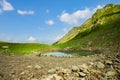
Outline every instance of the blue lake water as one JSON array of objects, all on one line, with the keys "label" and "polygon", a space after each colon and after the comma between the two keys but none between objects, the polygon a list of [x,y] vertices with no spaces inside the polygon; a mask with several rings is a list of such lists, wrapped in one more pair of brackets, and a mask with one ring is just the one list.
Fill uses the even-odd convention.
[{"label": "blue lake water", "polygon": [[69,54],[64,52],[47,52],[42,55],[51,56],[51,55],[54,56],[59,56],[57,57],[64,56],[86,56],[96,54],[92,52],[83,51],[81,52],[69,52]]},{"label": "blue lake water", "polygon": [[71,56],[73,55],[62,52],[46,52],[48,53],[44,53],[43,55],[52,56],[50,55],[55,56],[59,56],[57,57],[64,56]]}]

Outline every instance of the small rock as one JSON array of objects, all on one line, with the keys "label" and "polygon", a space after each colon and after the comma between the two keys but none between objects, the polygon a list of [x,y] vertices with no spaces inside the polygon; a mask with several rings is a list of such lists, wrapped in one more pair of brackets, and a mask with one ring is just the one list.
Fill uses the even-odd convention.
[{"label": "small rock", "polygon": [[63,72],[66,74],[70,74],[71,72],[71,70],[69,69],[62,69],[62,73]]},{"label": "small rock", "polygon": [[81,78],[80,80],[87,80],[85,78]]},{"label": "small rock", "polygon": [[107,76],[115,76],[116,74],[116,72],[114,71],[108,71],[107,74]]},{"label": "small rock", "polygon": [[72,66],[72,71],[75,72],[79,71],[79,68],[76,66]]},{"label": "small rock", "polygon": [[50,69],[49,71],[48,69],[48,74],[54,74],[56,71],[56,69]]},{"label": "small rock", "polygon": [[68,76],[71,72],[71,70],[69,69],[63,69],[57,73],[60,77],[61,76],[67,75]]},{"label": "small rock", "polygon": [[104,68],[106,66],[101,62],[97,62],[96,67],[99,68]]},{"label": "small rock", "polygon": [[90,73],[88,72],[89,68],[86,64],[82,64],[84,65],[78,65],[78,66],[80,70],[81,71],[86,73]]},{"label": "small rock", "polygon": [[15,74],[15,71],[11,71],[10,74]]},{"label": "small rock", "polygon": [[63,80],[61,76],[57,76],[57,74],[52,75],[54,76],[55,80]]},{"label": "small rock", "polygon": [[74,73],[72,74],[76,77],[79,77],[79,73]]},{"label": "small rock", "polygon": [[21,71],[20,75],[29,74],[29,72],[30,71],[26,70],[22,72]]},{"label": "small rock", "polygon": [[20,75],[24,75],[25,73],[26,72],[21,72]]},{"label": "small rock", "polygon": [[93,62],[89,62],[89,65],[90,67],[94,65],[94,63]]},{"label": "small rock", "polygon": [[0,78],[4,77],[4,75],[0,73]]},{"label": "small rock", "polygon": [[79,76],[81,77],[85,77],[87,75],[85,73],[81,72],[79,72]]},{"label": "small rock", "polygon": [[98,74],[104,73],[103,72],[99,70],[91,69],[91,72]]},{"label": "small rock", "polygon": [[52,74],[54,75],[51,75],[47,77],[44,79],[41,80],[62,80],[64,79],[56,74]]},{"label": "small rock", "polygon": [[32,78],[34,79],[30,79],[33,80],[39,80],[35,78]]},{"label": "small rock", "polygon": [[57,75],[60,76],[64,76],[64,73],[62,72],[58,72]]},{"label": "small rock", "polygon": [[108,60],[106,60],[105,63],[109,65],[112,65],[114,63],[112,61]]},{"label": "small rock", "polygon": [[31,68],[33,67],[29,65],[28,67],[27,65],[27,68]]},{"label": "small rock", "polygon": [[34,69],[40,69],[42,67],[38,65],[33,66],[36,68]]},{"label": "small rock", "polygon": [[15,78],[12,80],[21,80],[19,78]]},{"label": "small rock", "polygon": [[56,67],[56,71],[58,71],[62,69],[62,67]]}]

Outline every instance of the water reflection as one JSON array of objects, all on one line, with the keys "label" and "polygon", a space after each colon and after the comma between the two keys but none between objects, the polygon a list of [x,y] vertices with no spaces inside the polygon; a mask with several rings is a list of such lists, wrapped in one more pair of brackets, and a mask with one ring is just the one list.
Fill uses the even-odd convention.
[{"label": "water reflection", "polygon": [[62,52],[48,52],[42,55],[50,56],[52,55],[53,56],[59,56],[57,57],[64,56],[71,56],[73,55]]}]

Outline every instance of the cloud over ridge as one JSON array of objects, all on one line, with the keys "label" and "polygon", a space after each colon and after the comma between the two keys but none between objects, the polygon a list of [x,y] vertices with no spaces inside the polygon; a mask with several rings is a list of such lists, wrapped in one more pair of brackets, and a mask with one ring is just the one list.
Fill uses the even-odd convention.
[{"label": "cloud over ridge", "polygon": [[101,4],[100,6],[99,4],[98,6],[91,10],[90,8],[86,8],[82,10],[78,10],[72,13],[63,12],[59,17],[60,21],[64,22],[68,24],[78,24],[81,19],[86,19],[91,17],[94,12],[98,9],[102,8]]}]

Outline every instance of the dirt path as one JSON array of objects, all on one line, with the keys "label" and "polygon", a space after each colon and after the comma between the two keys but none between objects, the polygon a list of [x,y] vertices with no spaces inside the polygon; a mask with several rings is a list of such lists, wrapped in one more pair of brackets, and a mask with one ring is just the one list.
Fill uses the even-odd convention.
[{"label": "dirt path", "polygon": [[[78,57],[80,58],[74,57],[47,57],[43,56],[39,57],[34,55],[27,55],[23,56],[13,55],[12,56],[0,55],[0,80],[27,80],[27,78],[32,76],[38,78],[44,75],[47,75],[48,71],[49,70],[53,68],[60,67],[64,68],[68,68],[72,66],[78,65],[90,62],[97,59],[96,58],[95,56],[85,57]],[[22,76],[21,78],[18,76]],[[25,76],[22,75],[27,75]],[[33,74],[30,74],[31,73]]]}]

